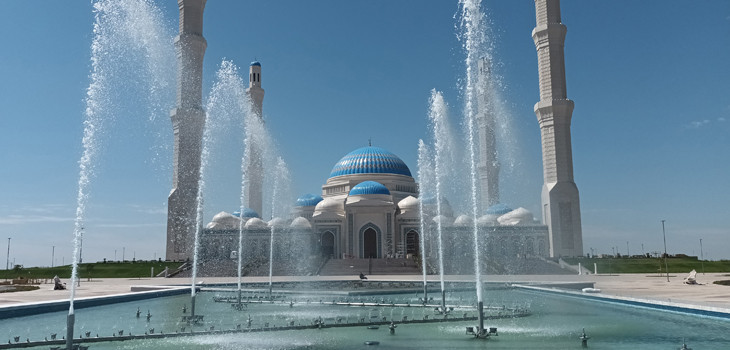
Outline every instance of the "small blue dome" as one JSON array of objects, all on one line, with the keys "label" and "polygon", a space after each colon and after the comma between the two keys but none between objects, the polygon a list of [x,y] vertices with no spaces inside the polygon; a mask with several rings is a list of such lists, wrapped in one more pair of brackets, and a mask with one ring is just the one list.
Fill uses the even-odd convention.
[{"label": "small blue dome", "polygon": [[349,193],[350,196],[357,195],[368,195],[379,194],[390,195],[389,190],[385,186],[380,183],[373,181],[365,181],[360,183],[352,188]]},{"label": "small blue dome", "polygon": [[316,206],[319,202],[323,200],[323,198],[319,195],[307,194],[305,194],[301,196],[296,200],[296,206]]},{"label": "small blue dome", "polygon": [[487,208],[486,213],[486,214],[497,215],[503,215],[512,211],[513,209],[502,203],[497,203]]},{"label": "small blue dome", "polygon": [[250,66],[259,66],[259,67],[261,66],[260,62],[256,61],[252,61],[254,62],[251,62]]},{"label": "small blue dome", "polygon": [[389,151],[379,147],[368,146],[357,149],[349,153],[339,160],[333,168],[329,178],[344,175],[378,173],[395,174],[411,176],[411,172],[404,162],[397,156]]},{"label": "small blue dome", "polygon": [[[243,213],[243,217],[248,218],[260,218],[259,214],[257,212],[250,208],[245,208]],[[232,215],[237,217],[241,217],[241,213],[240,210],[239,210],[232,212]]]}]

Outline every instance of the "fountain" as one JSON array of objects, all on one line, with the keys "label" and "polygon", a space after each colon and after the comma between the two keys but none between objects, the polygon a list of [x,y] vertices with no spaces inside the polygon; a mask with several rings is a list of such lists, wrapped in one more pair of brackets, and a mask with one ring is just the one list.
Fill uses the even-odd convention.
[{"label": "fountain", "polygon": [[158,39],[169,37],[161,25],[160,12],[148,3],[136,3],[129,1],[100,1],[95,4],[94,38],[92,44],[90,85],[87,90],[86,105],[84,116],[83,152],[79,162],[79,174],[76,215],[74,223],[73,241],[74,250],[72,260],[71,283],[67,324],[66,349],[74,348],[73,341],[75,318],[74,301],[76,288],[79,284],[78,267],[88,193],[88,189],[92,176],[100,143],[99,136],[115,117],[111,109],[113,104],[112,97],[124,85],[114,86],[109,84],[118,74],[117,69],[128,69],[130,65],[125,60],[134,57],[142,57],[148,76],[148,92],[152,100],[164,100],[159,92],[168,86],[163,61],[170,57],[160,46]]},{"label": "fountain", "polygon": [[[431,157],[428,149],[423,140],[419,140],[418,155],[418,176],[420,184],[425,188],[433,188],[428,181],[432,178],[430,171],[433,168],[431,164]],[[426,238],[420,240],[420,247],[421,256],[423,257],[421,266],[423,279],[423,303],[426,304],[428,300],[427,261],[425,260],[426,254]],[[424,234],[421,236],[426,237],[427,228],[425,220],[424,204],[422,200],[419,203],[419,223],[420,231]],[[423,197],[423,190],[421,194]]]},{"label": "fountain", "polygon": [[[476,177],[474,117],[476,61],[480,54],[479,47],[480,16],[478,2],[464,1],[462,15],[467,63],[465,122],[468,128],[469,202],[471,221],[465,220],[471,239],[474,282],[447,282],[445,277],[443,233],[459,233],[442,219],[445,209],[442,187],[445,178],[446,146],[454,138],[445,132],[446,106],[440,93],[432,91],[430,117],[433,124],[436,144],[432,154],[424,141],[419,142],[419,178],[424,196],[419,203],[420,227],[424,238],[435,223],[437,238],[441,301],[433,305],[428,298],[426,238],[419,242],[422,256],[423,298],[419,301],[417,284],[395,281],[333,281],[310,279],[297,282],[273,282],[275,251],[285,243],[273,237],[285,231],[275,215],[288,212],[280,207],[287,178],[272,175],[287,173],[285,162],[267,150],[274,149],[259,118],[252,118],[242,82],[232,61],[223,61],[207,103],[197,187],[193,264],[189,299],[184,295],[115,303],[83,309],[77,320],[74,308],[74,287],[78,279],[76,251],[65,340],[56,339],[64,312],[50,312],[43,315],[0,319],[0,328],[11,334],[8,344],[0,344],[0,348],[43,347],[65,344],[67,349],[94,344],[94,349],[117,348],[122,340],[134,348],[174,349],[179,348],[346,348],[364,344],[393,348],[406,347],[471,348],[475,346],[457,340],[466,325],[478,321],[478,327],[467,327],[467,333],[479,338],[497,336],[497,327],[484,328],[485,319],[495,323],[506,337],[500,337],[500,344],[513,348],[555,347],[564,348],[574,345],[577,330],[584,324],[615,326],[592,332],[592,341],[613,348],[661,348],[678,340],[661,334],[695,334],[698,346],[712,344],[705,340],[727,341],[726,320],[664,313],[596,302],[579,298],[571,299],[482,281],[482,228],[479,224]],[[237,222],[237,283],[218,286],[196,284],[200,263],[203,205],[211,151],[216,139],[216,128],[235,119],[244,122],[240,216]],[[87,118],[79,184],[77,217],[74,230],[75,248],[79,248],[88,183],[96,148],[99,100],[94,98],[99,92],[101,66],[94,60],[91,84],[87,101]],[[248,227],[244,220],[247,167],[253,149],[258,149],[272,185],[270,222],[267,227]],[[268,231],[269,277],[267,282],[244,282],[242,275],[244,256],[244,235],[257,230]],[[246,327],[242,327],[240,315],[220,300],[248,306]],[[425,221],[430,208],[423,198],[433,194],[436,220]],[[589,337],[584,332],[579,337],[585,346]],[[488,302],[482,295],[485,288],[490,290]],[[74,326],[79,330],[83,337],[74,338]],[[99,12],[96,19],[100,23],[103,13]],[[520,305],[530,304],[530,312]],[[98,9],[109,4],[100,1]],[[146,307],[146,318],[139,317]],[[646,343],[647,333],[654,336]],[[268,288],[268,298],[261,293]],[[562,312],[571,309],[569,317]],[[447,304],[446,289],[451,301]],[[207,314],[204,321],[200,310]]]}]

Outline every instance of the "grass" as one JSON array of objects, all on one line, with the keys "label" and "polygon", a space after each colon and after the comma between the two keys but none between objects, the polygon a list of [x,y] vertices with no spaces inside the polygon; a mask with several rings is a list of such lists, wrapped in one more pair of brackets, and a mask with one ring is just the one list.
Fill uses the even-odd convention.
[{"label": "grass", "polygon": [[[167,265],[171,272],[178,268],[183,262],[147,261],[126,261],[124,262],[101,262],[80,264],[78,268],[78,272],[81,279],[98,278],[132,278],[149,277],[153,266],[155,275],[163,271]],[[36,267],[26,268],[22,267],[9,270],[0,270],[0,279],[17,279],[21,277],[25,279],[34,280],[40,280],[51,279],[57,275],[63,279],[69,279],[71,275],[71,265],[65,265],[54,267]]]},{"label": "grass", "polygon": [[[662,258],[640,258],[632,257],[630,258],[618,257],[616,258],[564,258],[565,262],[575,265],[579,262],[585,267],[592,271],[594,268],[594,263],[597,264],[598,272],[602,274],[609,273],[638,273],[653,274],[666,273],[664,259]],[[700,273],[704,271],[707,273],[730,272],[730,260],[710,261],[701,261],[694,257],[669,257],[667,261],[668,268],[670,273],[681,274],[687,274],[693,269]]]}]

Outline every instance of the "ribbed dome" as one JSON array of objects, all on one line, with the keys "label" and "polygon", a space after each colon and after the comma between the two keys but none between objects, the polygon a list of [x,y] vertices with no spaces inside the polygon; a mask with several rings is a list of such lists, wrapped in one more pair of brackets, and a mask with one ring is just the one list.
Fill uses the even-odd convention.
[{"label": "ribbed dome", "polygon": [[502,203],[497,203],[487,208],[485,213],[488,214],[498,215],[502,215],[511,212],[513,209]]},{"label": "ribbed dome", "polygon": [[369,146],[354,150],[346,155],[338,161],[331,171],[330,177],[334,177],[343,175],[381,173],[390,174],[395,174],[411,176],[411,172],[404,162],[399,157],[383,148]]},{"label": "ribbed dome", "polygon": [[352,188],[349,193],[350,196],[359,195],[370,195],[379,194],[390,195],[389,190],[383,185],[377,182],[373,181],[365,181],[357,185]]},{"label": "ribbed dome", "polygon": [[302,217],[296,217],[292,222],[290,226],[291,228],[296,229],[311,229],[311,225],[310,222],[306,219]]},{"label": "ribbed dome", "polygon": [[213,229],[231,229],[238,228],[240,224],[240,219],[229,213],[223,211],[217,214],[213,217],[211,221],[206,227]]},{"label": "ribbed dome", "polygon": [[286,226],[287,222],[283,219],[278,217],[275,217],[268,222],[268,226],[271,227],[281,227]]},{"label": "ribbed dome", "polygon": [[301,196],[296,200],[296,206],[316,206],[319,202],[323,200],[323,198],[319,195],[307,194],[305,194]]},{"label": "ribbed dome", "polygon": [[341,200],[336,200],[331,198],[327,198],[322,201],[316,205],[315,210],[317,212],[344,212],[344,202]]},{"label": "ribbed dome", "polygon": [[412,209],[418,209],[419,205],[419,200],[413,196],[409,196],[398,202],[398,205],[399,209],[403,210]]},{"label": "ribbed dome", "polygon": [[533,215],[530,211],[524,208],[520,207],[512,211],[499,217],[498,220],[499,224],[507,226],[514,226],[533,225],[535,224],[534,220]]},{"label": "ribbed dome", "polygon": [[240,210],[235,211],[231,214],[236,217],[253,218],[260,218],[259,214],[254,210],[250,208],[244,208],[243,214],[242,216]]},{"label": "ribbed dome", "polygon": [[258,228],[266,228],[269,224],[259,218],[250,218],[246,223],[244,227],[247,229]]},{"label": "ribbed dome", "polygon": [[473,221],[471,217],[466,215],[461,215],[456,218],[456,219],[453,224],[454,226],[461,227],[467,227],[473,224]]},{"label": "ribbed dome", "polygon": [[259,67],[261,66],[260,62],[256,61],[252,61],[254,62],[251,62],[250,66],[259,66]]}]

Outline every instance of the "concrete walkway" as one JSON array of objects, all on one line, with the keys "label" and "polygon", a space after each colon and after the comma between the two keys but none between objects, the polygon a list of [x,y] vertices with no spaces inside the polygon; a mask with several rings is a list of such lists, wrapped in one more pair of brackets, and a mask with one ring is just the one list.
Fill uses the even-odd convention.
[{"label": "concrete walkway", "polygon": [[[730,309],[730,287],[711,283],[716,280],[730,280],[730,274],[725,273],[697,274],[698,285],[683,285],[684,275],[671,275],[668,283],[665,276],[639,274],[603,275],[506,275],[484,276],[483,281],[488,282],[513,283],[592,282],[604,295],[635,298],[662,303],[669,302]],[[182,286],[190,284],[190,278],[160,278],[118,279],[95,279],[91,281],[82,281],[80,286],[76,288],[76,298],[80,298],[130,293],[141,286]],[[23,292],[0,293],[0,313],[3,307],[31,303],[68,300],[70,292],[66,290],[53,290],[53,284],[42,284],[39,290]],[[280,276],[274,277],[274,281],[294,281],[359,280],[358,276],[318,276],[314,277]],[[368,281],[422,281],[422,275],[370,275]],[[237,278],[233,277],[197,278],[198,283],[236,283]],[[473,276],[446,276],[447,281],[474,281]],[[268,282],[268,277],[245,277],[243,282]],[[428,280],[434,282],[438,281],[440,277],[429,275]]]}]

